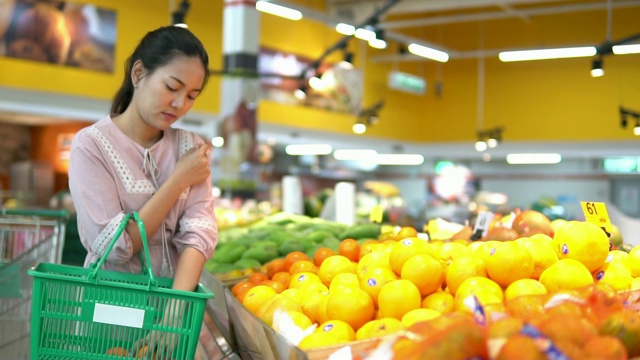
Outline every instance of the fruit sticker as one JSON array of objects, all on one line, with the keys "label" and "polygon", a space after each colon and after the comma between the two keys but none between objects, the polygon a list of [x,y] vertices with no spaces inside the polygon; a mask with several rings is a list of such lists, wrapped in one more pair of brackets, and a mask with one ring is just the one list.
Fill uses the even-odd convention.
[{"label": "fruit sticker", "polygon": [[581,204],[586,221],[594,224],[603,229],[609,238],[611,236],[612,228],[611,222],[609,218],[605,203],[601,202],[581,202]]},{"label": "fruit sticker", "polygon": [[489,226],[494,216],[493,212],[483,211],[478,213],[477,219],[474,227],[473,234],[471,238],[473,240],[477,240],[485,236],[489,230]]}]

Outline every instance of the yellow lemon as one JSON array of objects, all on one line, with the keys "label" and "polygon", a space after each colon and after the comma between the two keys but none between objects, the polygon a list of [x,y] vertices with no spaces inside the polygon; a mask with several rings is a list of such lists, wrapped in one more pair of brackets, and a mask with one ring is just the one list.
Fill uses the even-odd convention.
[{"label": "yellow lemon", "polygon": [[339,287],[359,287],[359,281],[357,276],[353,273],[341,273],[337,275],[331,282],[329,288],[330,291],[333,291]]},{"label": "yellow lemon", "polygon": [[584,264],[574,259],[570,259],[562,259],[549,267],[541,274],[540,281],[546,288],[549,293],[554,293],[559,290],[566,289],[575,289],[594,283],[593,278],[591,274]]},{"label": "yellow lemon", "polygon": [[380,291],[378,298],[379,313],[381,318],[390,317],[400,320],[407,312],[421,307],[421,296],[418,288],[409,280],[400,279],[385,284]]},{"label": "yellow lemon", "polygon": [[356,273],[356,264],[354,263],[346,257],[341,255],[335,255],[327,257],[323,262],[318,270],[318,275],[325,286],[330,286],[331,281],[339,274],[344,273]]},{"label": "yellow lemon", "polygon": [[369,270],[365,276],[360,279],[360,288],[366,292],[372,299],[376,308],[378,308],[378,298],[380,291],[384,285],[392,281],[397,280],[397,276],[390,268],[386,267],[376,267]]},{"label": "yellow lemon", "polygon": [[313,283],[322,283],[322,282],[319,276],[313,273],[308,272],[299,273],[291,276],[289,284],[289,288],[301,288],[309,285]]},{"label": "yellow lemon", "polygon": [[627,268],[621,262],[613,261],[608,263],[593,274],[595,280],[601,283],[605,283],[610,285],[618,291],[631,290],[633,278]]},{"label": "yellow lemon", "polygon": [[402,317],[401,321],[405,328],[409,328],[414,324],[418,322],[428,321],[442,315],[441,313],[437,311],[432,309],[421,308],[412,310],[407,313]]},{"label": "yellow lemon", "polygon": [[473,256],[467,256],[458,258],[452,261],[446,271],[446,284],[452,294],[455,294],[461,283],[468,278],[475,277],[487,277],[486,266],[481,258]]},{"label": "yellow lemon", "polygon": [[513,241],[506,241],[500,246],[493,249],[485,258],[486,270],[489,278],[505,288],[518,279],[529,278],[532,276],[534,269],[533,257],[529,251],[523,246]]},{"label": "yellow lemon", "polygon": [[412,282],[418,289],[421,296],[425,296],[439,290],[445,278],[445,271],[440,262],[430,255],[424,254],[419,254],[411,257],[404,263],[401,272],[401,278]]},{"label": "yellow lemon", "polygon": [[519,279],[514,282],[507,287],[504,293],[505,295],[505,300],[508,301],[516,297],[523,295],[542,295],[548,293],[546,287],[542,283],[537,280],[533,279]]},{"label": "yellow lemon", "polygon": [[640,277],[640,245],[638,245],[633,248],[629,253],[627,258],[626,265],[629,271],[633,277]]},{"label": "yellow lemon", "polygon": [[423,308],[436,310],[442,314],[448,314],[454,310],[454,304],[455,300],[453,295],[451,293],[442,291],[438,291],[425,297],[422,302],[421,307]]},{"label": "yellow lemon", "polygon": [[302,350],[309,350],[340,344],[345,342],[329,333],[323,332],[313,332],[302,339],[298,346]]},{"label": "yellow lemon", "polygon": [[471,256],[471,250],[467,246],[460,243],[452,242],[442,244],[436,253],[436,257],[442,262],[444,266],[448,266],[454,259],[465,256]]},{"label": "yellow lemon", "polygon": [[389,265],[394,272],[400,276],[404,263],[411,257],[418,254],[426,254],[430,255],[434,253],[428,242],[418,237],[408,237],[396,242],[393,246],[389,255]]},{"label": "yellow lemon", "polygon": [[[532,257],[534,270],[531,276],[532,279],[538,279],[543,271],[550,266],[558,261],[558,257],[552,243],[552,239],[545,235],[541,234],[537,234],[522,241],[517,240],[516,242],[518,242],[528,250]],[[541,237],[543,236],[549,238],[549,240],[541,240],[534,237],[536,236]]]},{"label": "yellow lemon", "polygon": [[316,328],[315,332],[325,332],[330,334],[341,340],[346,341],[351,341],[355,340],[355,332],[351,326],[345,322],[340,320],[330,320],[323,323]]},{"label": "yellow lemon", "polygon": [[573,259],[582,263],[591,273],[604,264],[609,253],[609,241],[607,236],[601,228],[589,222],[571,221],[560,228],[555,234],[554,239],[555,248],[559,259]]}]

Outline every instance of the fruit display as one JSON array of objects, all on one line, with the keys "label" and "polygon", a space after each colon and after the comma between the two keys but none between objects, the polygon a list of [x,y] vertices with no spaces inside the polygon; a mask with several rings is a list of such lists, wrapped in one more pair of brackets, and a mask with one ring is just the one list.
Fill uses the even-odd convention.
[{"label": "fruit display", "polygon": [[235,278],[252,274],[256,269],[260,269],[263,265],[277,258],[283,258],[290,253],[297,252],[305,253],[308,258],[313,258],[319,248],[323,248],[337,251],[341,240],[347,238],[356,239],[362,242],[368,239],[377,238],[380,234],[381,226],[377,224],[359,224],[351,226],[310,217],[283,213],[277,213],[254,222],[248,226],[224,229],[219,232],[218,244],[215,252],[211,259],[205,264],[205,268],[214,275],[225,274],[224,278]]},{"label": "fruit display", "polygon": [[[351,238],[348,228],[333,247],[314,242],[317,246],[280,253],[247,279],[231,286],[231,292],[249,312],[303,350],[310,353],[322,350],[329,354],[351,345],[353,358],[416,359],[625,359],[640,356],[640,250],[638,246],[629,252],[610,250],[609,240],[603,230],[589,222],[571,221],[555,224],[535,213],[521,212],[510,222],[518,235],[516,239],[499,240],[488,237],[475,241],[462,238],[454,240],[423,240],[413,228],[384,229],[365,240]],[[294,220],[284,225],[291,231],[301,225]]]}]

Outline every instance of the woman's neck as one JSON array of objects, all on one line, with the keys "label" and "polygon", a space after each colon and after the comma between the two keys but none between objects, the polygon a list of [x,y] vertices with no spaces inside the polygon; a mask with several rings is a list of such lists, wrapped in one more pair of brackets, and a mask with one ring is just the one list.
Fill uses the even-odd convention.
[{"label": "woman's neck", "polygon": [[145,148],[150,148],[162,138],[163,132],[146,124],[142,118],[134,111],[132,111],[131,105],[126,111],[119,115],[112,117],[113,121],[123,133],[137,143]]}]

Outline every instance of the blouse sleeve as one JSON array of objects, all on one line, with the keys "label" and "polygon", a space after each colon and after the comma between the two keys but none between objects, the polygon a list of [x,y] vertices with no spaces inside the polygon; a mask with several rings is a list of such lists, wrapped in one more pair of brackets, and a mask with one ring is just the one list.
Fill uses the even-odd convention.
[{"label": "blouse sleeve", "polygon": [[[207,260],[212,256],[218,240],[217,222],[214,211],[214,199],[211,192],[212,188],[211,175],[207,179],[200,183],[191,187],[188,193],[184,210],[179,219],[179,228],[172,240],[173,244],[177,247],[178,253],[182,253],[185,248],[190,247],[200,251]],[[199,137],[192,135],[195,139],[195,145],[204,143]]]},{"label": "blouse sleeve", "polygon": [[[103,156],[95,139],[87,132],[80,132],[73,140],[69,165],[69,187],[77,212],[79,233],[81,241],[86,250],[94,257],[102,256],[115,234],[125,215],[121,205],[116,180],[110,171],[107,161]],[[125,230],[117,240],[107,259],[110,263],[121,264],[129,261],[133,253],[132,242]]]}]

